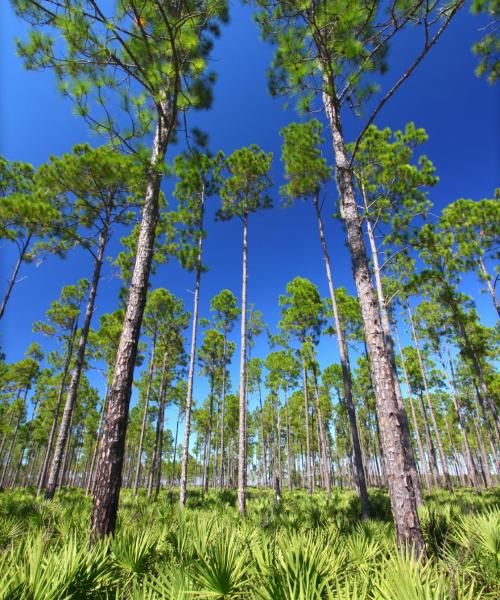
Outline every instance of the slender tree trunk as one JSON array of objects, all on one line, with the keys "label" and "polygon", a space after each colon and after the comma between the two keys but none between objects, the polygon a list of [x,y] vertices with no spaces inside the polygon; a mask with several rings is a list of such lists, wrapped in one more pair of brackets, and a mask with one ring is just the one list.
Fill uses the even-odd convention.
[{"label": "slender tree trunk", "polygon": [[0,479],[0,490],[3,489],[6,477],[10,464],[12,456],[15,446],[17,439],[20,424],[21,420],[21,412],[19,414],[14,431],[13,437],[4,463],[4,467]]},{"label": "slender tree trunk", "polygon": [[455,383],[451,379],[450,375],[442,357],[440,356],[450,392],[451,397],[458,420],[459,428],[462,435],[462,439],[465,452],[465,459],[469,478],[471,481],[473,487],[480,488],[480,482],[479,475],[474,460],[468,438],[466,425],[463,417],[461,404],[456,391]]},{"label": "slender tree trunk", "polygon": [[319,436],[321,444],[321,460],[323,465],[323,469],[325,481],[325,485],[329,498],[331,495],[331,482],[329,461],[328,452],[328,447],[325,434],[325,428],[321,408],[319,390],[316,371],[317,370],[313,369],[315,391],[316,397],[316,406],[318,417]]},{"label": "slender tree trunk", "polygon": [[260,420],[261,429],[262,447],[263,475],[264,473],[263,482],[265,487],[267,486],[268,474],[267,467],[266,444],[265,427],[264,420],[262,399],[261,386],[259,381],[259,398]]},{"label": "slender tree trunk", "polygon": [[[134,269],[131,281],[126,311],[118,348],[113,379],[108,404],[96,473],[93,505],[91,519],[91,543],[106,535],[113,534],[115,529],[122,475],[129,406],[135,365],[144,309],[146,301],[151,264],[153,256],[155,236],[159,215],[159,195],[162,176],[158,165],[163,161],[171,131],[164,117],[160,117],[158,123],[153,144],[148,180],[139,233]],[[175,120],[175,115],[171,115],[171,128]],[[164,112],[169,113],[165,101]]]},{"label": "slender tree trunk", "polygon": [[95,302],[105,250],[108,239],[109,222],[106,222],[100,234],[98,245],[98,250],[94,265],[94,270],[86,310],[76,354],[75,364],[72,373],[55,448],[45,494],[45,500],[51,500],[55,493],[62,463],[64,450],[70,431],[70,425],[77,399],[79,383],[84,366],[86,348],[89,331],[94,310]]},{"label": "slender tree trunk", "polygon": [[178,437],[179,425],[181,414],[181,407],[179,404],[178,410],[178,414],[176,424],[176,428],[174,442],[174,448],[173,459],[172,472],[171,485],[175,485],[176,475],[175,476],[176,467],[177,451]]},{"label": "slender tree trunk", "polygon": [[245,516],[246,512],[246,402],[246,357],[247,337],[246,332],[247,310],[247,244],[248,222],[248,213],[243,214],[243,235],[242,258],[242,299],[241,310],[240,365],[239,388],[239,428],[238,451],[238,508],[240,515]]},{"label": "slender tree trunk", "polygon": [[[478,263],[480,272],[482,276],[482,279],[486,282],[488,291],[492,299],[495,308],[499,317],[500,317],[500,304],[494,287],[492,283],[491,278],[488,272],[482,256],[480,255],[478,259]],[[1,319],[1,312],[0,317]]]},{"label": "slender tree trunk", "polygon": [[[417,554],[425,550],[417,510],[415,491],[411,475],[411,466],[402,429],[393,370],[386,348],[375,295],[373,289],[353,184],[352,169],[346,154],[339,113],[339,107],[334,97],[329,97],[325,92],[324,103],[331,130],[336,167],[336,176],[341,202],[341,215],[346,227],[355,281],[361,308],[378,411],[393,515],[399,546],[412,546]],[[327,89],[334,91],[333,79],[326,79]]]},{"label": "slender tree trunk", "polygon": [[312,495],[314,486],[311,459],[310,437],[309,416],[309,409],[308,386],[306,365],[304,358],[302,367],[303,377],[304,410],[304,414],[305,420],[304,419],[306,448],[306,476],[308,493]]},{"label": "slender tree trunk", "polygon": [[203,489],[204,493],[208,493],[209,483],[210,457],[211,459],[211,441],[212,427],[213,405],[214,381],[213,374],[210,378],[209,412],[209,420],[207,433],[206,440],[206,448],[204,464]]},{"label": "slender tree trunk", "polygon": [[137,496],[140,475],[144,441],[148,412],[154,367],[154,359],[156,347],[156,332],[153,337],[151,353],[149,366],[148,379],[145,401],[141,425],[139,444],[133,489],[134,491],[134,496]]},{"label": "slender tree trunk", "polygon": [[105,412],[106,412],[107,405],[110,388],[109,382],[106,388],[104,401],[101,408],[101,412],[99,422],[97,433],[97,438],[95,443],[90,467],[89,474],[86,487],[86,495],[88,495],[93,489],[95,469],[95,465],[101,439]]},{"label": "slender tree trunk", "polygon": [[224,433],[225,421],[225,408],[226,386],[226,372],[227,332],[224,326],[224,335],[223,358],[222,381],[222,387],[221,400],[222,404],[221,409],[220,438],[220,488],[224,488],[224,472],[225,464],[224,466],[225,443]]},{"label": "slender tree trunk", "polygon": [[408,314],[418,360],[424,387],[425,396],[431,418],[439,454],[445,482],[445,486],[448,491],[452,491],[451,479],[449,475],[448,468],[441,437],[436,418],[431,398],[425,367],[422,356],[419,341],[414,324],[411,310],[408,304],[407,309]]},{"label": "slender tree trunk", "polygon": [[369,512],[368,494],[362,457],[354,403],[352,393],[352,383],[351,374],[348,361],[348,352],[343,329],[340,319],[331,269],[330,261],[318,199],[318,193],[316,192],[313,197],[314,206],[319,229],[319,233],[329,290],[337,336],[338,348],[341,365],[345,400],[351,429],[351,436],[354,450],[357,485],[359,492],[361,502],[363,518],[368,518]]},{"label": "slender tree trunk", "polygon": [[397,328],[395,325],[394,329],[400,357],[404,380],[407,388],[408,400],[410,407],[414,429],[417,441],[417,445],[421,466],[421,471],[423,472],[426,482],[427,489],[430,490],[431,486],[429,470],[429,466],[424,452],[422,440],[418,423],[416,416],[415,408],[413,398],[413,392],[410,383],[402,350]]},{"label": "slender tree trunk", "polygon": [[159,493],[159,486],[158,482],[161,477],[161,462],[160,449],[162,445],[164,414],[166,387],[167,354],[165,351],[163,355],[159,397],[158,414],[156,424],[155,439],[153,455],[150,469],[150,473],[148,481],[148,497],[151,497],[153,493],[153,487],[155,487],[155,496]]},{"label": "slender tree trunk", "polygon": [[288,488],[291,492],[292,488],[292,464],[291,455],[290,432],[290,424],[288,410],[288,399],[286,399],[285,408],[286,433],[287,460],[287,480]]},{"label": "slender tree trunk", "polygon": [[76,318],[74,320],[71,335],[68,342],[68,346],[62,375],[61,383],[59,389],[52,423],[48,439],[44,457],[37,484],[37,496],[41,495],[43,489],[44,489],[54,442],[60,410],[70,364],[72,358],[74,342],[78,326]]},{"label": "slender tree trunk", "polygon": [[403,434],[405,447],[407,450],[411,473],[414,485],[415,494],[417,505],[423,504],[420,478],[417,471],[416,464],[406,410],[404,406],[403,398],[397,371],[394,345],[386,299],[383,290],[378,250],[371,221],[368,216],[369,211],[368,204],[363,184],[361,183],[361,189],[365,210],[366,216],[365,220],[371,252],[373,265],[373,271],[375,282],[377,299],[379,307],[381,324],[388,357],[392,367],[395,386],[396,397],[398,403],[401,428]]},{"label": "slender tree trunk", "polygon": [[203,219],[205,195],[203,189],[200,198],[200,210],[201,214],[200,233],[198,240],[198,253],[196,261],[196,278],[193,305],[193,309],[191,341],[188,376],[187,383],[187,390],[183,447],[181,462],[180,489],[179,503],[181,508],[185,507],[187,495],[187,481],[189,454],[189,446],[190,436],[193,387],[196,351],[196,344],[198,321],[199,298],[201,278],[202,250],[203,236],[201,232],[203,225]]},{"label": "slender tree trunk", "polygon": [[4,295],[0,308],[0,321],[4,314],[7,304],[12,292],[12,290],[16,282],[17,276],[21,265],[25,257],[30,243],[32,238],[32,233],[29,233],[26,239],[22,245],[19,252],[19,256],[12,273],[8,283],[7,289]]}]

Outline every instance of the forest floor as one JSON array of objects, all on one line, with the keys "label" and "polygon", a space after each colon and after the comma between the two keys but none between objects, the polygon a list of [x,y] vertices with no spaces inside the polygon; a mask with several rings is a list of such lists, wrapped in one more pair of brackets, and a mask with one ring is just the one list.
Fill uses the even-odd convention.
[{"label": "forest floor", "polygon": [[91,499],[78,490],[63,490],[50,504],[36,498],[33,490],[4,491],[0,495],[0,599],[52,600],[93,598],[185,600],[189,599],[334,600],[471,600],[500,598],[500,487],[477,496],[469,489],[457,489],[453,494],[437,490],[427,496],[420,515],[427,547],[427,561],[418,561],[397,552],[388,496],[380,490],[370,490],[371,520],[361,522],[359,503],[354,491],[334,489],[330,499],[320,491],[309,497],[304,491],[283,492],[281,504],[275,506],[271,490],[249,490],[248,515],[244,520],[237,515],[235,492],[226,490],[202,495],[198,490],[190,491],[187,509],[179,510],[176,493],[163,492],[152,502],[142,491],[136,499],[128,489],[122,491],[116,537],[88,549],[88,534]]}]

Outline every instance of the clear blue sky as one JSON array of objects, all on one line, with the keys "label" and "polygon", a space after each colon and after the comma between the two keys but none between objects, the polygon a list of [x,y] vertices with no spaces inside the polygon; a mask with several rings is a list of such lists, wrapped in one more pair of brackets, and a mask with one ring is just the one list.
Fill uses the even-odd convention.
[{"label": "clear blue sky", "polygon": [[[280,145],[279,128],[297,118],[294,113],[283,109],[283,100],[273,100],[268,93],[266,75],[272,54],[271,48],[261,42],[249,9],[233,3],[230,22],[214,48],[214,67],[218,74],[213,109],[190,116],[190,124],[209,132],[212,149],[228,152],[254,142],[265,150],[274,152],[275,208],[251,217],[249,235],[249,301],[264,313],[265,319],[273,330],[279,318],[278,299],[289,280],[298,275],[311,279],[326,297],[327,290],[316,225],[310,205],[300,204],[286,210],[279,207],[278,188],[281,183]],[[376,125],[400,128],[411,120],[428,131],[430,139],[423,150],[436,166],[441,181],[430,196],[438,209],[460,197],[482,198],[491,196],[499,181],[499,91],[474,76],[475,59],[470,50],[484,21],[469,15],[466,8],[454,21],[441,40],[411,78],[379,115]],[[26,72],[15,52],[13,37],[25,37],[26,25],[14,17],[7,1],[0,4],[0,153],[8,159],[26,161],[39,165],[50,156],[69,151],[74,144],[87,140],[96,146],[103,141],[89,133],[83,120],[73,114],[71,103],[58,94],[52,72]],[[88,262],[83,252],[74,252],[65,260],[50,258],[37,268],[25,265],[2,324],[1,345],[9,361],[19,360],[32,340],[44,341],[31,331],[33,321],[42,319],[51,301],[58,297],[60,288],[90,274]],[[210,298],[225,286],[239,297],[241,288],[241,232],[239,222],[216,223],[212,217],[218,204],[214,198],[210,211],[204,259],[211,269],[202,282],[201,315],[207,317]],[[345,245],[345,237],[339,224],[327,218],[327,231],[337,284],[354,291],[350,262]],[[173,262],[157,271],[153,286],[165,287],[185,300],[187,308],[191,310],[193,279]],[[117,307],[118,282],[108,263],[98,295],[96,317]],[[479,293],[479,285],[473,277],[464,281],[464,291],[474,296],[483,322],[492,326],[495,318],[489,297]],[[411,36],[391,52],[388,83],[416,50]],[[319,355],[322,367],[337,360],[335,341],[327,338],[320,344]],[[1,248],[2,287],[13,264],[14,254],[5,243]],[[206,383],[198,377],[194,396],[201,401],[207,390]],[[330,187],[325,215],[334,210],[336,190]],[[264,356],[268,349],[264,335],[255,348],[255,356]],[[359,125],[350,117],[346,122],[346,136],[352,136]],[[236,357],[232,368],[233,386],[237,386],[237,362]],[[109,248],[113,255],[119,247],[117,235]],[[96,373],[90,379],[102,390],[102,381]],[[168,158],[172,159],[178,149],[172,146]],[[235,327],[233,338],[237,342],[239,328]]]}]

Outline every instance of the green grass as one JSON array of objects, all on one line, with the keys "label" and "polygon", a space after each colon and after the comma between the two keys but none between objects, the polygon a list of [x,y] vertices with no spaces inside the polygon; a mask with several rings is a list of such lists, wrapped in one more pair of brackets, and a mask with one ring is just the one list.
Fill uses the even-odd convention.
[{"label": "green grass", "polygon": [[249,491],[248,517],[242,521],[237,514],[234,493],[226,490],[202,496],[197,490],[190,493],[187,510],[179,511],[175,494],[169,501],[165,493],[154,503],[141,494],[135,499],[128,490],[123,490],[116,536],[88,550],[88,529],[91,500],[77,490],[63,491],[50,504],[35,498],[33,491],[20,490],[0,493],[0,599],[52,600],[74,598],[146,599],[219,599],[296,600],[457,600],[496,599],[500,597],[500,489],[476,496],[469,490],[458,490],[452,495],[439,490],[428,497],[420,514],[429,556],[425,563],[397,552],[387,495],[375,489],[369,493],[373,519],[362,523],[358,499],[352,491],[334,490],[331,499],[319,492],[311,497],[303,492],[284,493],[281,505],[273,505],[272,491],[254,490]]}]

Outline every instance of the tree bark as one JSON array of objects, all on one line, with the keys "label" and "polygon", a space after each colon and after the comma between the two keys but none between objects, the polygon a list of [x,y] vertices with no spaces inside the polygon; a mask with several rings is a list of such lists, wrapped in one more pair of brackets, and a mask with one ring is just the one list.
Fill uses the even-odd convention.
[{"label": "tree bark", "polygon": [[201,230],[203,225],[204,203],[205,199],[204,190],[202,190],[200,201],[201,220],[200,227],[200,234],[198,240],[198,254],[196,264],[196,278],[194,295],[190,354],[187,387],[183,449],[181,463],[180,492],[179,503],[181,508],[185,507],[187,495],[187,479],[189,455],[189,445],[190,437],[194,374],[196,353],[196,344],[198,321],[199,298],[201,279],[202,247],[203,237]]},{"label": "tree bark", "polygon": [[137,496],[140,475],[144,441],[148,412],[151,390],[154,367],[154,359],[156,347],[156,334],[154,334],[152,344],[148,376],[148,382],[147,387],[141,427],[139,444],[136,468],[133,488],[134,496]]},{"label": "tree bark", "polygon": [[[492,299],[495,308],[499,317],[500,317],[500,304],[494,287],[491,281],[491,278],[486,268],[483,257],[480,255],[478,259],[478,263],[482,278],[486,282],[488,291]],[[1,312],[0,317],[1,319]]]},{"label": "tree bark", "polygon": [[368,494],[362,455],[359,440],[359,434],[357,426],[356,415],[352,392],[352,383],[351,374],[348,362],[347,352],[348,352],[343,329],[341,324],[340,319],[331,269],[330,261],[318,199],[318,194],[314,193],[313,200],[319,231],[320,239],[325,266],[337,337],[338,348],[341,365],[345,400],[348,413],[355,459],[356,475],[362,510],[362,518],[369,518],[369,511]]},{"label": "tree bark", "polygon": [[[418,515],[414,486],[411,476],[411,468],[405,441],[401,427],[400,412],[398,405],[393,371],[387,352],[379,317],[377,303],[373,289],[352,179],[352,169],[346,154],[339,113],[339,106],[325,92],[324,103],[331,130],[336,167],[336,176],[341,202],[341,215],[346,227],[355,281],[361,308],[379,417],[383,448],[393,515],[399,546],[411,546],[417,554],[423,552],[424,546]],[[333,81],[327,81],[328,89],[334,90]]]},{"label": "tree bark", "polygon": [[305,419],[304,423],[305,427],[306,455],[306,471],[307,489],[309,494],[313,493],[314,484],[311,460],[310,436],[309,417],[309,407],[308,388],[306,364],[304,358],[302,367],[303,377],[304,410],[304,415]]},{"label": "tree bark", "polygon": [[407,415],[404,403],[397,371],[394,345],[386,299],[383,290],[378,251],[372,224],[368,215],[368,203],[362,182],[360,186],[364,204],[366,217],[365,220],[371,252],[373,264],[373,270],[376,288],[376,294],[379,307],[381,323],[383,334],[388,356],[392,367],[401,425],[401,429],[404,437],[404,443],[407,450],[414,487],[417,505],[423,504],[420,478],[417,471],[416,464],[410,432]]},{"label": "tree bark", "polygon": [[93,504],[91,519],[91,543],[106,535],[113,534],[115,529],[122,475],[129,406],[135,365],[144,309],[146,301],[151,264],[153,256],[156,228],[159,216],[159,195],[162,176],[158,166],[164,159],[170,132],[164,117],[160,117],[158,123],[153,144],[150,168],[137,246],[136,256],[123,327],[119,342],[113,379],[109,398],[96,474]]},{"label": "tree bark", "polygon": [[64,450],[70,431],[70,425],[77,399],[79,383],[84,366],[85,355],[89,331],[94,310],[95,302],[108,236],[109,220],[104,225],[99,237],[98,250],[94,265],[94,271],[85,314],[76,354],[75,363],[72,373],[55,448],[45,494],[45,500],[51,500],[55,493],[63,458]]},{"label": "tree bark", "polygon": [[208,493],[209,485],[209,472],[210,468],[211,448],[212,421],[213,415],[213,404],[214,382],[213,374],[210,378],[209,410],[209,417],[208,428],[206,438],[206,448],[204,464],[203,487],[204,493]]},{"label": "tree bark", "polygon": [[65,386],[70,364],[72,358],[74,342],[77,330],[77,319],[74,319],[71,335],[68,341],[68,347],[64,364],[61,382],[56,403],[54,410],[54,414],[42,465],[38,478],[37,485],[37,496],[41,495],[43,488],[44,490],[54,440],[57,428],[57,424]]},{"label": "tree bark", "polygon": [[239,386],[239,428],[238,451],[238,510],[241,516],[246,516],[246,405],[246,357],[247,337],[246,333],[247,309],[247,244],[248,222],[248,213],[243,214],[243,234],[242,257],[242,297],[241,310],[240,363]]}]

